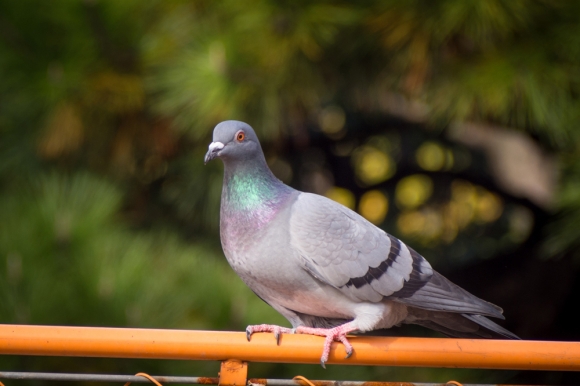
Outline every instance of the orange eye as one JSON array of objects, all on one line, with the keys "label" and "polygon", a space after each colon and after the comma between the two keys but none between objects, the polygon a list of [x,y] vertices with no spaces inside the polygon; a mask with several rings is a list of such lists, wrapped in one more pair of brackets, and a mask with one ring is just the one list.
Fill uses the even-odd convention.
[{"label": "orange eye", "polygon": [[240,142],[244,140],[245,138],[245,133],[242,131],[241,131],[237,133],[236,136],[237,141]]}]

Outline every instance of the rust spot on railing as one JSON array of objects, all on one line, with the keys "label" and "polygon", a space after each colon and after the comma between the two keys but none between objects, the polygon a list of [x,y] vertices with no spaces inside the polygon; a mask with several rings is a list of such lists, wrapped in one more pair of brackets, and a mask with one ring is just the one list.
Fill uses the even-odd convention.
[{"label": "rust spot on railing", "polygon": [[219,382],[219,378],[217,377],[198,377],[199,383],[199,384],[210,385],[217,385]]}]

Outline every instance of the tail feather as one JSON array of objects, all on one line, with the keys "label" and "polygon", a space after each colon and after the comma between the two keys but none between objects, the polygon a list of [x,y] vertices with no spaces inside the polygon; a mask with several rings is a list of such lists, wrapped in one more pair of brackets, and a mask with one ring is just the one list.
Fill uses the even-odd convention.
[{"label": "tail feather", "polygon": [[409,308],[409,317],[403,322],[419,325],[442,333],[448,336],[459,338],[517,339],[521,339],[519,337],[485,317],[481,315],[473,314],[463,314],[448,312],[443,312],[431,311],[413,308]]},{"label": "tail feather", "polygon": [[433,275],[425,285],[407,297],[398,297],[392,300],[414,307],[437,312],[446,312],[476,314],[480,314],[497,318],[504,319],[501,308],[493,304],[483,300],[475,296],[453,283],[437,272],[433,270]]},{"label": "tail feather", "polygon": [[516,335],[508,330],[495,323],[489,319],[481,315],[473,314],[462,314],[462,316],[476,323],[481,327],[489,331],[499,335],[500,338],[517,339],[521,339]]}]

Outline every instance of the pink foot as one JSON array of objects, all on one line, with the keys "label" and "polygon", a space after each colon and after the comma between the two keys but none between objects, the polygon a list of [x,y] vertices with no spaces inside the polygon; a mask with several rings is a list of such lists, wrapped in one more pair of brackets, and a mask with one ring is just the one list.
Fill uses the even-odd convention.
[{"label": "pink foot", "polygon": [[328,360],[331,345],[333,341],[339,341],[343,343],[347,354],[346,358],[349,358],[353,352],[353,347],[347,339],[345,335],[358,329],[354,326],[352,322],[351,322],[329,329],[300,326],[296,329],[296,333],[324,336],[325,340],[323,348],[323,351],[320,362],[322,367],[325,368],[325,364]]},{"label": "pink foot", "polygon": [[273,332],[275,338],[278,345],[280,344],[280,338],[282,333],[294,333],[294,330],[287,328],[274,325],[263,324],[259,325],[253,325],[247,326],[246,331],[247,340],[250,341],[252,334],[256,332]]}]

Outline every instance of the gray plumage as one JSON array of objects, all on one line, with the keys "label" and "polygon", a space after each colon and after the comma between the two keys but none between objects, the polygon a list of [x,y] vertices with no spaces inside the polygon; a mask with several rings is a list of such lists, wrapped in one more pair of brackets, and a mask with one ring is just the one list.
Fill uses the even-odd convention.
[{"label": "gray plumage", "polygon": [[337,203],[324,197],[295,190],[285,185],[272,174],[267,165],[258,139],[252,128],[243,122],[225,121],[214,128],[213,141],[206,155],[206,162],[216,157],[222,158],[225,166],[220,217],[221,241],[227,260],[240,277],[258,296],[288,319],[294,328],[301,326],[320,328],[330,328],[350,322],[361,332],[391,327],[403,323],[418,324],[455,337],[517,338],[518,337],[485,317],[503,318],[501,309],[472,295],[437,273],[424,258],[403,242],[381,230],[356,213]]}]

